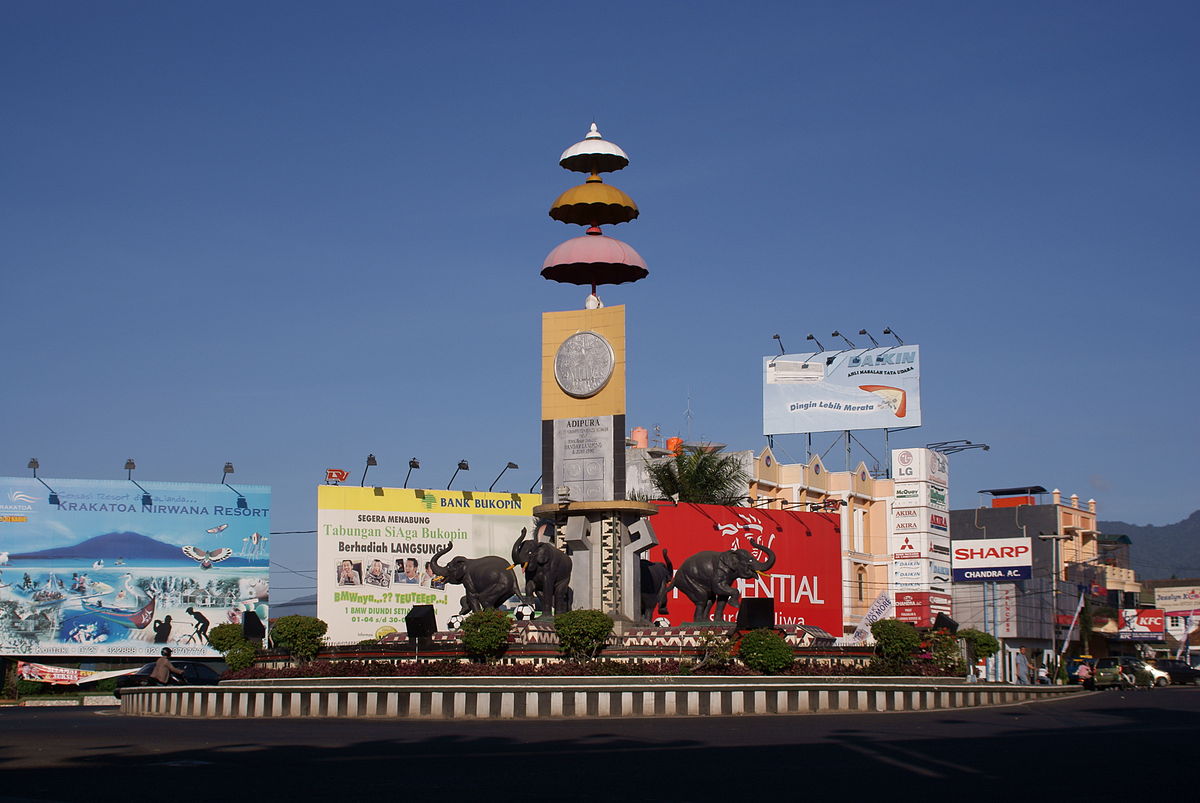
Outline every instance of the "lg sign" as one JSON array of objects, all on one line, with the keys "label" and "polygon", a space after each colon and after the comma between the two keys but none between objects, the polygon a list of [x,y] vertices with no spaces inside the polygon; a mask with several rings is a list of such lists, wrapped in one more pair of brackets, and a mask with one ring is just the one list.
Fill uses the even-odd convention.
[{"label": "lg sign", "polygon": [[953,577],[955,581],[976,582],[1010,581],[1031,578],[1032,550],[1030,538],[1007,538],[1003,539],[975,539],[955,541],[952,552]]}]

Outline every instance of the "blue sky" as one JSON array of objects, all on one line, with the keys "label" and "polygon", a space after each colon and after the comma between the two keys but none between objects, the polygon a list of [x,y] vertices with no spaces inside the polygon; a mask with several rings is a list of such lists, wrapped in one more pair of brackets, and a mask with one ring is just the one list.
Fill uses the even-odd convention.
[{"label": "blue sky", "polygon": [[[1200,507],[1195,474],[1197,375],[1193,368],[1200,189],[1195,3],[604,3],[602,8],[558,3],[9,3],[0,10],[0,88],[5,101],[0,170],[5,351],[0,474],[21,475],[33,455],[47,477],[117,478],[131,455],[142,479],[216,482],[227,459],[238,467],[232,481],[274,486],[273,530],[313,529],[316,485],[329,465],[359,474],[368,451],[380,458],[371,480],[400,485],[410,456],[423,461],[411,484],[444,488],[460,458],[471,462],[454,487],[486,489],[507,460],[504,490],[527,490],[537,478],[539,313],[580,306],[584,292],[539,278],[544,254],[579,231],[546,216],[551,201],[581,178],[557,167],[557,158],[594,120],[633,160],[610,180],[638,201],[641,218],[610,230],[648,260],[649,279],[601,294],[629,308],[629,425],[660,426],[664,435],[689,434],[740,448],[761,448],[761,356],[775,352],[774,332],[795,352],[807,335],[890,327],[922,347],[924,427],[892,437],[896,447],[964,437],[993,447],[952,459],[952,504],[974,505],[978,488],[1038,483],[1099,500],[1101,517],[1165,525]],[[273,557],[294,569],[314,568],[311,536],[272,538]],[[800,437],[779,439],[780,457],[803,458]],[[881,457],[878,434],[860,438]]]}]

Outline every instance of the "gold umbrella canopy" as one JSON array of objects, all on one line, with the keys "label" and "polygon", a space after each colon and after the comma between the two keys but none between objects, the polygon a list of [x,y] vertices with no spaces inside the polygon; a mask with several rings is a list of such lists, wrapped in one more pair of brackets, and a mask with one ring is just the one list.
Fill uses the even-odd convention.
[{"label": "gold umbrella canopy", "polygon": [[604,140],[598,130],[597,125],[593,122],[585,139],[573,145],[564,151],[560,158],[560,166],[571,171],[587,173],[599,173],[617,171],[629,165],[629,159],[623,150],[614,143]]},{"label": "gold umbrella canopy", "polygon": [[638,217],[639,211],[633,200],[620,189],[603,183],[597,174],[593,174],[585,184],[570,188],[556,199],[549,212],[553,219],[566,223],[580,225],[612,225],[632,221]]}]

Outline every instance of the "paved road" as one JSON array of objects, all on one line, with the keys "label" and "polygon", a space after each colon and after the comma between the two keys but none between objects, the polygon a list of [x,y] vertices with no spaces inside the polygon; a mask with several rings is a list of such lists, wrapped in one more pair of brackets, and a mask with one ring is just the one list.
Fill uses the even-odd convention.
[{"label": "paved road", "polygon": [[124,717],[110,709],[0,709],[0,801],[241,801],[327,799],[477,801],[535,800],[602,801],[800,800],[828,794],[890,803],[895,800],[1045,800],[1050,794],[1108,801],[1118,792],[1158,799],[1193,800],[1200,761],[1200,687],[1125,692],[1098,692],[1058,701],[986,709],[912,713],[665,719],[435,723],[359,720],[206,720]]}]

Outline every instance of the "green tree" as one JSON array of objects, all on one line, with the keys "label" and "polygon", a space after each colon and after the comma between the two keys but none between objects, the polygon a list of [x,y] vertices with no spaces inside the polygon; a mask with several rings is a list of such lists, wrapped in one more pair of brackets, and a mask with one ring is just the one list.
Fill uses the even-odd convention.
[{"label": "green tree", "polygon": [[314,617],[292,615],[279,618],[271,624],[270,637],[274,644],[288,652],[296,661],[301,662],[312,660],[324,641],[327,625],[324,621]]},{"label": "green tree", "polygon": [[970,654],[975,660],[982,659],[987,659],[999,651],[1000,647],[998,640],[993,636],[985,632],[971,628],[957,630],[957,638],[967,642]]},{"label": "green tree", "polygon": [[704,446],[685,447],[673,457],[655,462],[647,462],[647,471],[650,482],[661,498],[670,498],[680,502],[725,505],[735,504],[745,497],[750,476],[737,455],[721,453],[721,449]]}]

